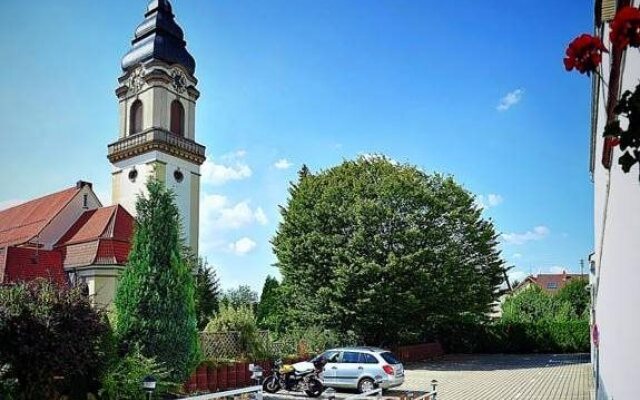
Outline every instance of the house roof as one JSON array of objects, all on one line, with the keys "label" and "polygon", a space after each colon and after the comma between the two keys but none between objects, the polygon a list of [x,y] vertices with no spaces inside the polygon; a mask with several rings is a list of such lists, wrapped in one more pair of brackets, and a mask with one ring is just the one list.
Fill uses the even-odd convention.
[{"label": "house roof", "polygon": [[75,267],[95,264],[108,265],[122,265],[126,262],[130,248],[130,243],[133,233],[135,221],[133,216],[126,211],[121,205],[115,205],[86,211],[60,240],[55,246],[64,250],[64,267]]},{"label": "house roof", "polygon": [[7,262],[6,269],[0,279],[3,284],[10,284],[19,282],[30,281],[40,278],[48,279],[61,285],[67,284],[67,276],[64,272],[62,265],[62,260],[60,252],[56,251],[50,251],[34,248],[12,247],[7,249]]},{"label": "house roof", "polygon": [[23,244],[28,242],[40,234],[43,229],[49,224],[80,191],[83,188],[79,184],[75,187],[71,188],[32,200],[5,210],[0,211],[0,247],[5,247]]},{"label": "house roof", "polygon": [[80,217],[57,243],[55,247],[86,242],[106,238],[127,241],[130,239],[133,228],[133,218],[121,205],[113,205],[115,206],[104,207],[84,212]]},{"label": "house roof", "polygon": [[513,290],[516,291],[524,287],[528,283],[534,284],[546,291],[555,291],[564,287],[571,279],[578,278],[587,278],[583,275],[579,274],[573,274],[564,272],[560,274],[547,274],[529,275]]}]

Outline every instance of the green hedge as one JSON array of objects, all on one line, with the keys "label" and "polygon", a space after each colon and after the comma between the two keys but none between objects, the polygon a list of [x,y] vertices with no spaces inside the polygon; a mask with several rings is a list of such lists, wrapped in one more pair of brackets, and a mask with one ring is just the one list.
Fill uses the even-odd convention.
[{"label": "green hedge", "polygon": [[573,321],[561,322],[544,321],[532,323],[508,323],[502,322],[482,324],[463,322],[462,321],[448,325],[439,336],[448,352],[477,353],[565,353],[588,352],[590,347],[589,322],[584,320],[577,320]]}]

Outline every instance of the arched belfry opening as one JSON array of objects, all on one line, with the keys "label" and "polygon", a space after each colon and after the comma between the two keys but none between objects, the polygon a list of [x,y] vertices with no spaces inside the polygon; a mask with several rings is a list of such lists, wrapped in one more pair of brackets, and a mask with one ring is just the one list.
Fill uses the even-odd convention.
[{"label": "arched belfry opening", "polygon": [[185,132],[185,111],[183,106],[181,102],[176,99],[171,103],[170,122],[170,131],[175,134],[180,136],[184,136]]},{"label": "arched belfry opening", "polygon": [[143,104],[141,100],[136,100],[132,105],[130,111],[130,115],[129,134],[132,135],[142,132],[143,128]]}]

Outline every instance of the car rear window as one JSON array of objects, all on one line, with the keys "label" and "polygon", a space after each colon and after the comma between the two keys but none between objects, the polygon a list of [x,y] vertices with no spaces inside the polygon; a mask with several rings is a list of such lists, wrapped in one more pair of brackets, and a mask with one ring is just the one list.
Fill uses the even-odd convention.
[{"label": "car rear window", "polygon": [[388,363],[391,364],[400,364],[401,362],[390,352],[384,352],[379,355]]},{"label": "car rear window", "polygon": [[378,360],[372,355],[367,353],[361,353],[360,361],[361,363],[372,364],[378,364]]}]

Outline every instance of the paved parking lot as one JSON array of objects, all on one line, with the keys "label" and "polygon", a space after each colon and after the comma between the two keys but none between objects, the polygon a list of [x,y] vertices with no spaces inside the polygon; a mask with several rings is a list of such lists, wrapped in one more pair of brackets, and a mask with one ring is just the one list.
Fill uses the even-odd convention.
[{"label": "paved parking lot", "polygon": [[423,391],[429,387],[432,379],[438,380],[438,400],[589,400],[592,387],[592,376],[589,355],[546,355],[449,355],[438,361],[407,365],[405,384],[399,389]]},{"label": "paved parking lot", "polygon": [[[589,400],[592,387],[592,379],[591,366],[588,354],[572,355],[560,355],[538,354],[536,355],[448,355],[437,361],[406,365],[406,374],[405,383],[399,388],[385,392],[384,399],[395,400],[407,396],[408,392],[413,392],[417,396],[430,390],[433,378],[438,381],[438,400]],[[264,396],[269,400],[308,400],[304,394],[280,392],[277,396],[270,395]],[[338,392],[335,398],[342,400],[354,395],[356,392]]]}]

